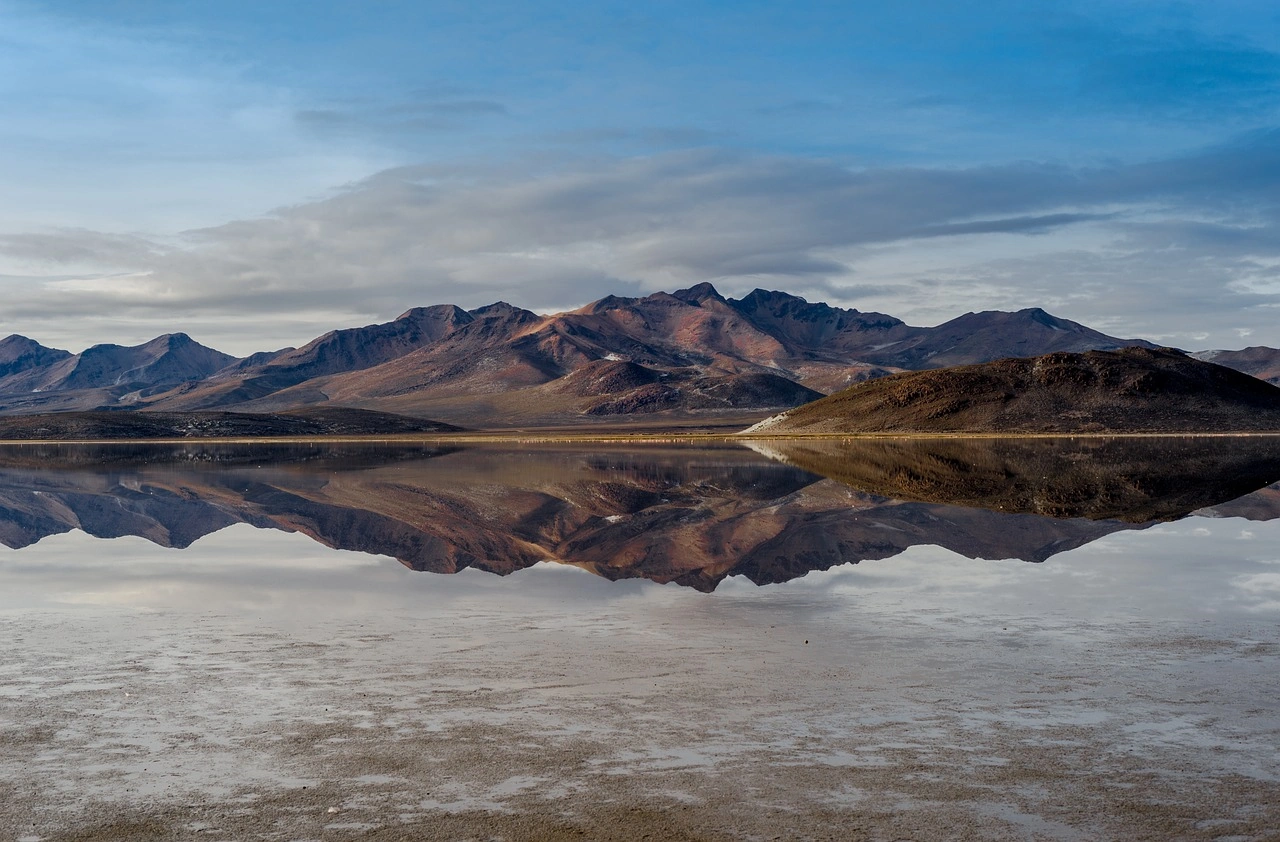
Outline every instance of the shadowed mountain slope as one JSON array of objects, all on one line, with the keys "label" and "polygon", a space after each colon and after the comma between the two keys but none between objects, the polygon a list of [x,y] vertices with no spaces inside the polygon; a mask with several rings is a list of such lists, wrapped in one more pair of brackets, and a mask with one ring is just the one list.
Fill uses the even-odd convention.
[{"label": "shadowed mountain slope", "polygon": [[4,383],[6,378],[31,369],[42,368],[56,364],[72,356],[70,352],[48,348],[26,337],[16,335],[12,335],[0,340],[0,384]]},{"label": "shadowed mountain slope", "polygon": [[17,366],[17,359],[8,373],[0,377],[0,410],[32,412],[89,409],[104,404],[129,404],[138,402],[148,395],[181,383],[203,380],[234,361],[234,357],[199,344],[184,333],[165,334],[139,346],[96,345],[74,355],[48,349],[34,350],[27,360],[44,357],[46,362]]},{"label": "shadowed mountain slope", "polygon": [[857,386],[767,420],[746,432],[764,434],[898,432],[959,432],[982,433],[1021,432],[1159,432],[1280,431],[1280,388],[1231,369],[1199,361],[1175,350],[1130,348],[1119,351],[1093,351],[1082,354],[1056,353],[1033,358],[1002,360],[986,364],[895,375]]}]

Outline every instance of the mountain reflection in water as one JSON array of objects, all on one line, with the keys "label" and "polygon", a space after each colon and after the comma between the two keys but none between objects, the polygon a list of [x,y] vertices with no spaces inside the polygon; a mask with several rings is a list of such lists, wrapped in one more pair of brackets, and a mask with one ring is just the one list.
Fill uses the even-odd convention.
[{"label": "mountain reflection in water", "polygon": [[758,584],[780,582],[845,563],[896,556],[914,545],[934,544],[971,558],[1042,560],[1115,532],[1201,513],[1264,520],[1279,517],[1280,438],[1150,438],[1152,439],[765,441],[742,446],[607,446],[195,445],[14,446],[0,449],[0,543],[16,549],[76,528],[103,538],[136,535],[166,547],[186,547],[202,536],[236,523],[303,533],[330,547],[391,556],[413,569],[447,574],[469,567],[504,575],[545,560],[575,565],[610,579],[643,578],[711,590],[727,576],[743,576]]}]

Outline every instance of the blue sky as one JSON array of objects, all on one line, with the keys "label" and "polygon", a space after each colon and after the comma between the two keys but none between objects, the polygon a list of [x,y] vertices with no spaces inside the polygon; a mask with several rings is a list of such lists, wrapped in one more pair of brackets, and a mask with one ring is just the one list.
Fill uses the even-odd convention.
[{"label": "blue sky", "polygon": [[17,332],[72,351],[101,340],[131,343],[177,328],[235,354],[302,342],[329,328],[386,319],[412,306],[449,301],[470,307],[500,299],[541,311],[574,307],[608,293],[639,294],[710,280],[728,295],[764,286],[930,325],[970,310],[1039,306],[1119,335],[1148,337],[1192,349],[1280,343],[1280,7],[1272,2],[770,2],[172,2],[0,0],[0,333]]}]

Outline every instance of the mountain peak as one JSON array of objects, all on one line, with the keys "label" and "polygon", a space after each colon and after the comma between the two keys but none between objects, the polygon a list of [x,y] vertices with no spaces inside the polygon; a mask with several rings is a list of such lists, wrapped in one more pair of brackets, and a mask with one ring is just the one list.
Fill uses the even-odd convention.
[{"label": "mountain peak", "polygon": [[736,302],[743,309],[752,311],[767,306],[775,306],[786,303],[808,304],[807,299],[782,291],[756,288]]},{"label": "mountain peak", "polygon": [[[102,345],[93,347],[100,350],[117,350],[132,351],[153,354],[161,354],[172,351],[178,351],[209,352],[215,354],[222,353],[201,344],[184,332],[174,332],[160,335],[144,343],[134,346]],[[224,355],[229,361],[235,359],[228,355]]]},{"label": "mountain peak", "polygon": [[720,302],[727,303],[725,299],[710,282],[703,282],[686,289],[677,290],[670,295],[689,304],[700,306],[706,300],[715,300]]},{"label": "mountain peak", "polygon": [[189,335],[183,332],[176,332],[161,335],[138,347],[147,348],[158,347],[172,349],[180,348],[200,344],[195,342]]},{"label": "mountain peak", "polygon": [[434,321],[443,320],[458,323],[465,323],[471,320],[472,316],[466,311],[456,305],[444,304],[411,308],[398,316],[393,320],[397,322],[408,321]]},{"label": "mountain peak", "polygon": [[1038,306],[1017,311],[1014,315],[1026,317],[1029,321],[1055,329],[1077,330],[1083,327],[1074,322],[1056,317]]},{"label": "mountain peak", "polygon": [[0,377],[59,362],[72,356],[68,351],[48,348],[27,337],[15,334],[0,340]]},{"label": "mountain peak", "polygon": [[576,312],[584,314],[593,314],[602,313],[611,310],[633,305],[640,299],[623,297],[610,294],[594,302],[588,304],[581,308]]},{"label": "mountain peak", "polygon": [[492,303],[466,312],[477,320],[495,321],[512,321],[519,324],[526,324],[541,318],[534,312],[520,308],[503,301]]},{"label": "mountain peak", "polygon": [[518,312],[529,312],[515,306],[505,301],[500,300],[491,304],[483,306],[467,311],[473,315],[478,316],[503,315]]},{"label": "mountain peak", "polygon": [[12,334],[0,340],[0,360],[6,359],[20,355],[34,353],[54,354],[64,356],[70,356],[70,352],[45,347],[35,340],[18,334]]}]

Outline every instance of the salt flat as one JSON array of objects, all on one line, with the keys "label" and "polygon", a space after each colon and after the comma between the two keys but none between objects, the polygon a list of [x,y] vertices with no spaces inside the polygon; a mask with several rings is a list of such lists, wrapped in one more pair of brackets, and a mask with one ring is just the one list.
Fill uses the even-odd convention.
[{"label": "salt flat", "polygon": [[100,542],[74,532],[1,557],[0,594],[0,835],[27,840],[639,839],[1124,839],[1273,840],[1280,823],[1280,625],[1280,523],[1197,518],[1109,537],[1041,564],[970,560],[930,547],[765,588],[730,579],[714,595],[640,581],[610,583],[573,568],[544,565],[504,578],[471,570],[449,577],[410,572],[388,559],[326,550],[302,537],[233,526],[178,554],[132,538]]}]

